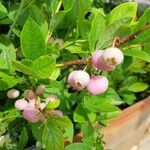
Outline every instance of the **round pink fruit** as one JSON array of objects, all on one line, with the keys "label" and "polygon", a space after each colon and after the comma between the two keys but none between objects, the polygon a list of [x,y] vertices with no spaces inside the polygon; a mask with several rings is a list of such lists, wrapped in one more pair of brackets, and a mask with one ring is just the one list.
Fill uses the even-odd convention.
[{"label": "round pink fruit", "polygon": [[29,104],[26,100],[22,99],[20,99],[16,101],[15,104],[16,109],[21,110],[23,110],[29,106]]},{"label": "round pink fruit", "polygon": [[26,90],[24,93],[24,97],[27,99],[31,99],[35,98],[35,95],[33,91],[31,90]]},{"label": "round pink fruit", "polygon": [[45,91],[45,85],[42,84],[40,85],[36,88],[36,94],[38,95],[42,95]]},{"label": "round pink fruit", "polygon": [[19,92],[19,91],[15,89],[12,89],[7,92],[7,97],[11,99],[14,99],[18,97],[20,93]]},{"label": "round pink fruit", "polygon": [[79,91],[85,88],[89,82],[90,81],[90,77],[88,73],[87,72],[82,70],[77,70],[79,71],[74,71],[69,74],[68,79],[68,84],[72,87],[74,88],[72,89],[75,89]]},{"label": "round pink fruit", "polygon": [[109,83],[107,78],[103,76],[93,76],[87,86],[87,90],[90,94],[94,95],[98,95],[103,93],[107,90],[108,86]]},{"label": "round pink fruit", "polygon": [[41,113],[36,109],[33,107],[29,107],[25,109],[24,109],[23,113],[23,117],[28,121],[33,123],[39,121],[41,117]]}]

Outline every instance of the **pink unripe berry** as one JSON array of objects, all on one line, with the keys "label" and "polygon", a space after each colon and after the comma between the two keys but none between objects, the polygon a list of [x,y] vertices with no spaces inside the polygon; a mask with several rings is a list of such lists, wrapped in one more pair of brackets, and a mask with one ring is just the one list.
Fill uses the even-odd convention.
[{"label": "pink unripe berry", "polygon": [[26,90],[24,93],[24,97],[27,99],[31,99],[35,98],[35,93],[31,90]]},{"label": "pink unripe berry", "polygon": [[87,72],[82,70],[77,70],[79,71],[74,71],[69,74],[68,79],[68,84],[72,87],[74,88],[72,89],[75,89],[79,91],[85,88],[89,82],[90,81],[90,77],[88,73]]},{"label": "pink unripe berry", "polygon": [[7,92],[7,97],[11,99],[14,99],[18,97],[20,93],[19,92],[19,91],[15,89],[12,89]]},{"label": "pink unripe berry", "polygon": [[36,88],[36,94],[38,95],[42,95],[45,91],[45,86],[42,84],[40,85]]},{"label": "pink unripe berry", "polygon": [[16,101],[15,104],[16,109],[21,110],[23,110],[29,106],[29,104],[26,100],[22,99],[20,99]]},{"label": "pink unripe berry", "polygon": [[107,49],[103,52],[102,56],[103,54],[103,60],[107,65],[114,66],[119,64],[123,62],[124,56],[121,50],[115,47],[112,47]]},{"label": "pink unripe berry", "polygon": [[105,51],[101,50],[97,50],[92,56],[92,63],[93,67],[94,67],[100,70],[105,71],[112,71],[115,67],[116,66],[108,65],[106,64],[103,59],[103,52]]},{"label": "pink unripe berry", "polygon": [[28,121],[33,123],[39,121],[40,119],[40,115],[41,115],[39,111],[33,107],[29,107],[25,109],[24,109],[23,113],[23,117]]},{"label": "pink unripe berry", "polygon": [[95,95],[101,94],[105,92],[107,90],[108,86],[109,83],[107,78],[103,76],[93,76],[87,86],[87,90],[90,94]]}]

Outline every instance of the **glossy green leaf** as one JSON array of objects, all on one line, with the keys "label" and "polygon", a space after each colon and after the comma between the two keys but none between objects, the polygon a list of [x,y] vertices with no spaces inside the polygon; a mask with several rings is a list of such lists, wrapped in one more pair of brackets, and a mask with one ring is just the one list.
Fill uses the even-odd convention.
[{"label": "glossy green leaf", "polygon": [[139,30],[145,26],[143,25],[146,25],[150,20],[150,8],[147,8],[147,9],[139,19],[136,23],[135,21],[135,25],[133,25],[133,31],[135,32]]},{"label": "glossy green leaf", "polygon": [[1,35],[0,38],[0,42],[1,40],[0,45],[0,52],[1,50],[0,55],[0,69],[11,69],[11,61],[15,60],[16,58],[16,51],[13,44],[11,42],[6,36]]},{"label": "glossy green leaf", "polygon": [[92,0],[78,0],[78,5],[77,9],[78,7],[77,18],[77,28],[78,36],[80,36],[80,34],[83,38],[87,39],[89,38],[89,34],[91,27],[91,23],[87,20],[85,19],[85,15],[88,9],[88,7],[89,9],[92,3]]},{"label": "glossy green leaf", "polygon": [[128,87],[128,90],[134,92],[141,92],[146,90],[147,88],[148,90],[149,85],[146,83],[141,82],[138,82],[134,83]]},{"label": "glossy green leaf", "polygon": [[48,32],[48,24],[44,15],[40,9],[33,5],[31,5],[30,8],[30,16],[40,27],[44,35],[45,39],[46,39]]},{"label": "glossy green leaf", "polygon": [[111,45],[112,42],[116,34],[117,37],[117,30],[123,25],[127,23],[129,18],[120,18],[122,19],[118,20],[110,25],[106,26],[105,31],[101,33],[101,35],[96,45],[96,49],[102,49],[108,47],[110,45]]},{"label": "glossy green leaf", "polygon": [[12,64],[15,70],[16,70],[23,73],[38,79],[39,78],[40,78],[36,72],[30,67],[23,64],[18,61],[13,61]]},{"label": "glossy green leaf", "polygon": [[95,47],[98,40],[102,34],[100,33],[104,32],[105,28],[105,20],[103,14],[97,9],[95,9],[92,11],[94,14],[95,15],[93,21],[92,19],[91,31],[90,29],[89,40],[89,47],[91,51],[95,50]]},{"label": "glossy green leaf", "polygon": [[35,139],[38,141],[42,142],[42,138],[43,132],[45,126],[46,125],[42,123],[44,122],[38,122],[36,123],[32,123],[31,125],[32,133]]},{"label": "glossy green leaf", "polygon": [[84,99],[84,107],[91,111],[92,112],[96,112],[94,113],[99,112],[108,112],[106,113],[111,112],[113,112],[120,113],[120,112],[119,108],[118,108],[112,104],[111,105],[111,101],[108,100],[110,99],[104,98],[100,98],[96,96],[88,97],[90,96],[85,96]]},{"label": "glossy green leaf", "polygon": [[138,50],[135,48],[137,47],[133,48],[126,49],[123,51],[124,55],[133,57],[139,59],[149,62],[150,62],[150,55],[147,53],[143,51]]},{"label": "glossy green leaf", "polygon": [[51,18],[49,28],[50,28],[50,32],[53,32],[54,30],[62,20],[65,16],[71,9],[73,7],[74,1],[75,0],[69,0],[68,2],[67,0],[67,5],[64,6],[66,6],[63,11],[60,11],[58,12]]},{"label": "glossy green leaf", "polygon": [[74,113],[73,118],[74,116],[74,121],[76,122],[80,122],[80,123],[84,122],[88,120],[87,112],[86,111],[80,103],[75,110]]},{"label": "glossy green leaf", "polygon": [[44,144],[45,144],[47,150],[64,150],[64,140],[63,135],[60,129],[56,126],[49,124],[47,124],[43,131],[42,142]]},{"label": "glossy green leaf", "polygon": [[128,22],[129,21],[131,21],[131,19],[134,20],[136,16],[137,10],[137,3],[135,2],[126,2],[128,3],[124,3],[116,7],[110,12],[109,17],[109,24],[111,24],[117,21],[118,20],[125,18],[129,18]]},{"label": "glossy green leaf", "polygon": [[7,10],[4,5],[3,5],[1,1],[0,2],[0,18],[3,18],[7,16]]},{"label": "glossy green leaf", "polygon": [[55,69],[55,59],[49,56],[43,56],[34,61],[32,66],[31,68],[36,72],[38,76],[42,79],[50,77],[53,73]]},{"label": "glossy green leaf", "polygon": [[20,79],[13,76],[8,75],[2,72],[0,72],[0,91],[3,90],[5,90],[13,87],[19,83],[20,83],[22,79],[20,77]]},{"label": "glossy green leaf", "polygon": [[27,59],[35,60],[41,56],[45,55],[47,51],[45,40],[44,36],[41,29],[40,28],[32,18],[29,18],[26,22],[21,33],[21,48],[24,55]]}]

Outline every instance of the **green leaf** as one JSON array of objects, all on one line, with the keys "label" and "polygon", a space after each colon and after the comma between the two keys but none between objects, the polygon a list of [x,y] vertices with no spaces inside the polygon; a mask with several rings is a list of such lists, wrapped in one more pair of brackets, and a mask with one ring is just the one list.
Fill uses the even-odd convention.
[{"label": "green leaf", "polygon": [[74,0],[69,0],[68,2],[67,0],[67,5],[63,5],[66,7],[64,7],[64,11],[60,11],[54,15],[50,21],[50,25],[48,26],[50,26],[49,29],[50,27],[50,32],[53,32],[54,30],[63,19],[67,13],[71,10],[73,6]]},{"label": "green leaf", "polygon": [[76,122],[80,122],[80,123],[84,122],[88,120],[87,112],[86,111],[83,107],[82,104],[79,104],[75,110],[74,113],[73,118],[74,116],[74,121]]},{"label": "green leaf", "polygon": [[136,46],[135,48],[130,48],[123,50],[124,55],[133,57],[139,59],[149,62],[150,62],[150,55],[147,53],[143,51],[137,50]]},{"label": "green leaf", "polygon": [[123,103],[123,102],[116,91],[114,89],[110,88],[109,88],[105,94],[104,98],[105,96],[105,99],[110,99],[108,100],[112,103],[111,104],[115,105],[119,105]]},{"label": "green leaf", "polygon": [[[64,134],[64,138],[66,138],[72,143],[73,142],[74,134],[74,128],[73,124],[70,119],[67,120],[70,120],[69,125],[64,128],[65,133]],[[65,121],[66,121],[66,120],[65,119]]]},{"label": "green leaf", "polygon": [[121,37],[122,38],[127,37],[125,36],[130,36],[132,33],[131,26],[127,25],[122,25],[121,28],[120,26],[116,32],[117,36]]},{"label": "green leaf", "polygon": [[77,14],[78,12],[77,17],[77,26],[78,36],[80,36],[80,34],[83,38],[87,39],[89,38],[89,34],[91,26],[91,25],[88,19],[87,21],[85,18],[85,15],[88,9],[88,7],[89,9],[92,3],[92,0],[79,0],[78,3],[78,9]]},{"label": "green leaf", "polygon": [[50,110],[56,109],[59,105],[60,104],[60,100],[58,99],[54,101],[49,101],[45,108],[45,109]]},{"label": "green leaf", "polygon": [[126,24],[129,19],[130,18],[123,18],[121,19],[116,21],[110,25],[106,26],[105,31],[101,33],[101,35],[96,45],[96,49],[102,49],[108,47],[112,42],[115,36],[116,34],[117,36],[117,31],[122,25]]},{"label": "green leaf", "polygon": [[79,45],[71,45],[64,48],[66,49],[72,53],[78,53],[76,54],[81,53],[85,53],[87,52],[83,51],[81,46]]},{"label": "green leaf", "polygon": [[40,78],[36,72],[30,67],[23,64],[18,61],[13,61],[12,64],[15,70],[16,70],[23,73],[38,79]]},{"label": "green leaf", "polygon": [[128,87],[128,90],[132,92],[142,92],[146,90],[147,88],[148,90],[149,85],[146,83],[141,82],[138,82],[134,83]]},{"label": "green leaf", "polygon": [[140,18],[135,24],[133,27],[133,32],[135,32],[144,27],[144,25],[146,25],[149,21],[150,23],[150,8],[147,8],[147,9]]},{"label": "green leaf", "polygon": [[136,99],[137,99],[135,95],[136,94],[130,93],[127,93],[123,94],[123,101],[124,101],[129,105],[130,105],[134,104]]},{"label": "green leaf", "polygon": [[35,123],[32,123],[31,125],[32,133],[35,138],[36,139],[38,139],[36,140],[42,142],[42,138],[43,132],[45,126],[46,125],[42,123],[44,122],[39,122]]},{"label": "green leaf", "polygon": [[23,129],[19,138],[19,142],[18,146],[19,150],[24,150],[25,147],[28,141],[28,134],[26,128],[23,128]]},{"label": "green leaf", "polygon": [[43,131],[42,142],[44,144],[45,144],[47,150],[64,150],[64,140],[63,135],[60,129],[57,127],[51,124],[47,124]]},{"label": "green leaf", "polygon": [[11,69],[11,61],[15,60],[16,58],[16,51],[13,44],[9,40],[6,36],[0,35],[0,42],[1,40],[0,47],[0,51],[1,49],[0,56],[0,69]]},{"label": "green leaf", "polygon": [[90,150],[90,146],[89,148],[88,145],[83,143],[74,143],[69,145],[64,149],[67,150]]},{"label": "green leaf", "polygon": [[29,18],[26,22],[21,33],[21,48],[24,55],[27,59],[35,60],[41,56],[46,54],[47,50],[45,41],[44,36],[40,28],[32,18]]},{"label": "green leaf", "polygon": [[84,144],[85,142],[88,146],[92,147],[93,146],[95,142],[94,137],[94,129],[90,123],[86,122],[83,124],[82,123],[81,131],[83,134],[83,140],[82,140]]},{"label": "green leaf", "polygon": [[98,40],[102,34],[100,33],[104,32],[105,28],[105,20],[103,14],[97,9],[93,9],[94,15],[95,15],[93,21],[92,19],[91,31],[90,29],[89,40],[89,46],[91,51],[95,50],[95,47]]},{"label": "green leaf", "polygon": [[32,67],[31,67],[37,74],[41,79],[43,79],[47,78],[51,76],[55,70],[55,59],[49,56],[43,56],[34,61]]},{"label": "green leaf", "polygon": [[45,38],[46,39],[48,32],[48,25],[44,15],[41,10],[37,7],[33,5],[31,5],[30,8],[30,17],[40,26]]},{"label": "green leaf", "polygon": [[125,18],[132,18],[127,21],[131,21],[131,19],[134,20],[136,16],[137,10],[137,3],[135,2],[126,2],[128,3],[124,3],[116,7],[110,12],[109,17],[109,24],[111,24],[117,21],[118,20]]},{"label": "green leaf", "polygon": [[52,123],[63,130],[64,130],[64,134],[63,132],[64,136],[64,138],[70,141],[71,143],[73,140],[74,133],[73,135],[74,131],[73,124],[70,119],[66,116],[62,116],[64,117],[56,117],[50,118],[51,122]]},{"label": "green leaf", "polygon": [[33,63],[33,61],[28,59],[23,59],[22,58],[21,63],[29,67],[31,67]]},{"label": "green leaf", "polygon": [[84,99],[84,107],[91,111],[91,112],[108,113],[106,114],[111,113],[119,114],[120,112],[119,108],[115,106],[112,104],[111,105],[111,101],[108,100],[110,99],[105,98],[101,98],[97,96],[91,96],[93,97],[89,96],[85,96]]},{"label": "green leaf", "polygon": [[66,116],[62,116],[64,117],[56,117],[50,118],[50,122],[53,123],[58,127],[62,129],[63,129],[71,125],[72,123],[70,119]]},{"label": "green leaf", "polygon": [[0,18],[3,18],[7,16],[7,10],[4,5],[3,5],[1,1],[0,2]]},{"label": "green leaf", "polygon": [[11,88],[17,84],[21,82],[22,79],[20,77],[20,79],[13,76],[8,75],[2,72],[0,72],[0,91],[3,90],[5,90]]},{"label": "green leaf", "polygon": [[60,68],[55,68],[50,77],[48,77],[52,80],[56,80],[60,74]]}]

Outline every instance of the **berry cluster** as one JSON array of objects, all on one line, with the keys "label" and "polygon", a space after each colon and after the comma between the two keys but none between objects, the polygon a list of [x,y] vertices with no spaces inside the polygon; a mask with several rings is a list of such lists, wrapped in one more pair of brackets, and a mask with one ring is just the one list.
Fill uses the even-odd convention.
[{"label": "berry cluster", "polygon": [[[78,70],[79,71],[74,71],[69,74],[68,79],[68,84],[74,89],[78,91],[80,91],[85,88],[86,88],[89,93],[93,95],[96,95],[104,93],[107,89],[109,84],[108,79],[104,76],[92,76],[91,79],[89,75],[86,71]],[[112,71],[118,65],[122,62],[124,58],[123,54],[120,49],[113,47],[114,48],[109,48],[104,51],[105,50],[97,50],[92,56],[92,66],[97,69],[99,70],[106,71]]]},{"label": "berry cluster", "polygon": [[[45,99],[42,100],[39,96],[43,94],[45,90],[45,86],[43,85],[39,85],[36,89],[35,91],[30,90],[26,90],[23,95],[23,98],[16,101],[15,104],[16,109],[17,109],[24,112],[22,113],[24,118],[25,119],[30,122],[34,122],[43,121],[49,116],[46,115],[54,115],[62,117],[63,115],[61,111],[47,108],[47,107],[50,103],[51,106],[53,102],[54,103],[59,104],[55,101],[59,101],[57,96],[55,95],[50,95]],[[14,89],[7,91],[7,96],[10,98],[15,98],[19,96],[19,91]],[[56,108],[58,106],[57,104]]]},{"label": "berry cluster", "polygon": [[[50,95],[45,99],[41,99],[40,97],[45,91],[45,86],[41,84],[37,87],[35,91],[30,90],[26,90],[23,95],[23,98],[16,101],[15,103],[15,107],[19,110],[23,111],[23,117],[30,122],[34,122],[41,121],[45,120],[48,116],[49,115],[53,115],[62,117],[63,113],[59,110],[55,110],[59,105],[59,101],[57,96],[55,95]],[[93,95],[96,95],[104,93],[107,89],[109,84],[108,79],[104,76],[101,75],[97,76],[92,76],[90,77],[88,73],[85,71],[81,70],[77,70],[70,73],[68,77],[68,84],[74,89],[78,91],[80,91],[86,88],[89,93]],[[122,62],[124,58],[123,54],[120,49],[114,47],[103,50],[97,50],[92,56],[92,66],[97,69],[99,70],[106,71],[112,71],[118,65]],[[20,93],[19,92],[19,91],[15,89],[10,89],[7,93],[8,98],[14,99],[18,97]]]}]

